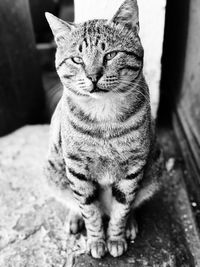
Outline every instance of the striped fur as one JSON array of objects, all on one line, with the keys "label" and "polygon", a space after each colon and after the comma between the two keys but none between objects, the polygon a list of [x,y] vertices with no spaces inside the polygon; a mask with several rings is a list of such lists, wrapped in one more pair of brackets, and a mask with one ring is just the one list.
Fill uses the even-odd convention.
[{"label": "striped fur", "polygon": [[[78,225],[78,221],[82,216],[87,230],[88,249],[93,257],[98,258],[102,257],[107,249],[112,256],[119,256],[127,250],[126,233],[127,219],[131,210],[138,206],[145,200],[152,196],[159,186],[159,177],[161,173],[161,154],[157,153],[157,148],[151,115],[148,87],[142,74],[143,60],[143,49],[138,36],[139,25],[137,4],[135,0],[126,0],[111,21],[99,20],[90,21],[77,25],[70,25],[47,13],[47,18],[54,34],[58,47],[56,55],[56,68],[64,87],[63,94],[51,121],[51,128],[50,147],[46,170],[46,175],[51,186],[59,197],[76,213],[77,225],[71,231],[76,232]],[[106,214],[111,217],[105,234],[102,217]],[[129,228],[129,237],[135,238],[136,232],[136,226],[133,222]]]}]

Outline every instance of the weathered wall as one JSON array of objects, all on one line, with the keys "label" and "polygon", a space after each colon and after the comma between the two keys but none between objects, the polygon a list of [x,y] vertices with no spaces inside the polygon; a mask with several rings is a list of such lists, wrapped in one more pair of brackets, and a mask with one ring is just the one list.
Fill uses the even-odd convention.
[{"label": "weathered wall", "polygon": [[[189,171],[189,175],[186,176],[186,181],[190,192],[193,198],[200,204],[200,164],[199,166],[200,158],[200,47],[199,43],[200,39],[200,1],[195,0],[188,1],[188,19],[184,62],[182,69],[182,79],[180,84],[180,88],[174,88],[175,92],[178,89],[176,100],[175,113],[175,123],[174,123],[176,130]],[[200,216],[197,216],[197,221],[200,228]]]}]

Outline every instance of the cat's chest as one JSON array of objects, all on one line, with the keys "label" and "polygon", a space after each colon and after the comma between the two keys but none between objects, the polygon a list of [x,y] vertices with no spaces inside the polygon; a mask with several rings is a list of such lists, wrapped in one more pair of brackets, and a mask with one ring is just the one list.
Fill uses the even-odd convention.
[{"label": "cat's chest", "polygon": [[90,163],[95,162],[97,165],[97,163],[102,166],[108,167],[115,164],[118,165],[127,160],[127,159],[130,155],[131,151],[133,150],[134,144],[130,145],[126,145],[125,143],[121,143],[113,141],[114,142],[110,141],[106,142],[106,141],[99,140],[98,142],[85,144],[79,146],[79,151],[83,158],[87,158],[89,164]]},{"label": "cat's chest", "polygon": [[[99,184],[106,185],[111,184],[125,176],[128,170],[130,163],[130,158],[134,158],[134,154],[137,158],[138,149],[133,149],[134,146],[120,144],[116,142],[106,142],[102,143],[100,142],[92,146],[85,147],[80,150],[80,155],[83,160],[83,164],[85,165],[85,169],[88,171],[88,175],[93,179],[98,180]],[[131,163],[134,164],[134,159]]]},{"label": "cat's chest", "polygon": [[122,163],[124,160],[125,162],[125,157],[124,153],[120,153],[119,150],[114,147],[110,145],[106,146],[98,147],[97,146],[95,151],[91,151],[88,157],[86,158],[85,165],[92,179],[99,180],[97,181],[103,185],[111,184],[125,173],[125,169]]}]

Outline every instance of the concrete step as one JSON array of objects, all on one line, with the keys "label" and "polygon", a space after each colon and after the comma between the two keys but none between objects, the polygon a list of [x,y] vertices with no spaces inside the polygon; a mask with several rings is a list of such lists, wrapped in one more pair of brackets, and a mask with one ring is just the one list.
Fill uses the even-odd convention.
[{"label": "concrete step", "polygon": [[158,194],[137,211],[137,218],[139,226],[139,233],[134,243],[130,243],[128,252],[122,257],[115,259],[108,255],[103,260],[95,260],[85,253],[85,236],[81,234],[74,236],[68,234],[66,227],[67,209],[50,195],[45,186],[42,171],[43,164],[47,153],[49,125],[25,126],[13,133],[0,139],[0,263],[0,267],[45,267],[54,266],[59,267],[82,266],[86,267],[99,266],[107,267],[116,266],[120,267],[161,266],[175,266],[179,267],[186,266],[200,266],[200,247],[199,236],[193,216],[192,209],[196,212],[200,212],[195,202],[190,203],[182,176],[187,175],[183,161],[178,150],[173,132],[169,129],[160,129],[159,134],[159,139],[165,151],[166,169],[162,179],[163,186]]}]

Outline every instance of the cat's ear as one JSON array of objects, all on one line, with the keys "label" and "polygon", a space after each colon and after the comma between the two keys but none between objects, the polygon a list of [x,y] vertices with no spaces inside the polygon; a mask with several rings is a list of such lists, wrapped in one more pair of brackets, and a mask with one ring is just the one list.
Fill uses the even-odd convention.
[{"label": "cat's ear", "polygon": [[62,45],[62,44],[65,40],[67,36],[72,30],[76,28],[76,26],[72,23],[68,23],[60,19],[48,12],[45,12],[45,15],[51,29],[55,39],[55,41],[58,46]]},{"label": "cat's ear", "polygon": [[111,22],[124,24],[130,28],[134,29],[134,27],[137,31],[138,33],[139,29],[139,14],[137,0],[125,0],[123,4],[120,6],[118,10],[114,16],[111,20]]}]

